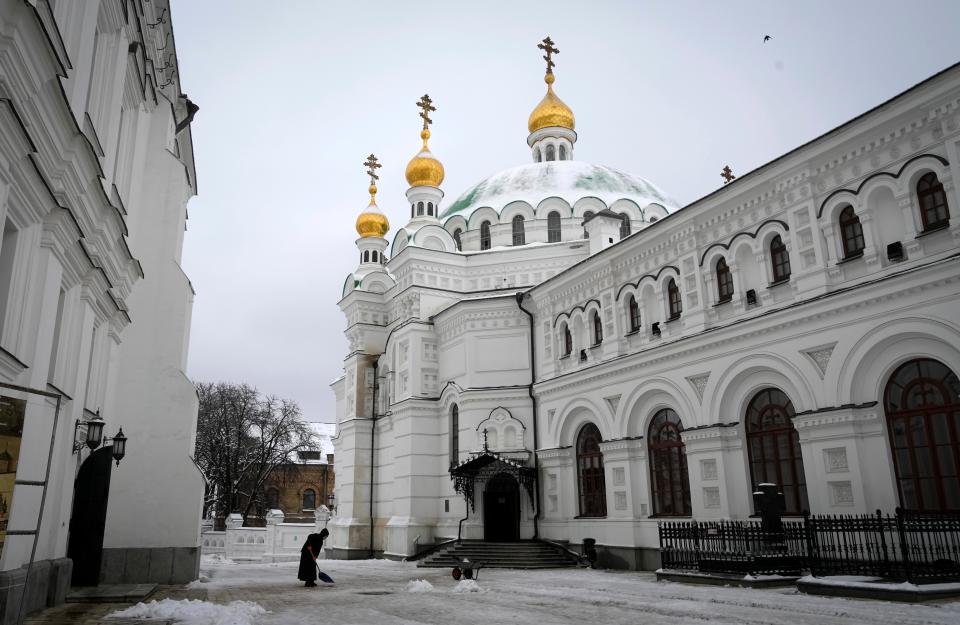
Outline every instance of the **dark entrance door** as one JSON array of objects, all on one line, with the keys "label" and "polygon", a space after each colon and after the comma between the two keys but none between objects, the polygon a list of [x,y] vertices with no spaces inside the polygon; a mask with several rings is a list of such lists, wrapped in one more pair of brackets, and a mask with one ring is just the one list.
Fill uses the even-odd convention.
[{"label": "dark entrance door", "polygon": [[72,586],[94,586],[98,584],[101,563],[111,472],[112,446],[105,446],[93,452],[81,466],[76,479],[67,556],[73,560]]},{"label": "dark entrance door", "polygon": [[505,473],[500,473],[487,482],[484,492],[484,537],[486,541],[506,542],[519,540],[519,528],[520,514],[519,489],[516,479]]}]

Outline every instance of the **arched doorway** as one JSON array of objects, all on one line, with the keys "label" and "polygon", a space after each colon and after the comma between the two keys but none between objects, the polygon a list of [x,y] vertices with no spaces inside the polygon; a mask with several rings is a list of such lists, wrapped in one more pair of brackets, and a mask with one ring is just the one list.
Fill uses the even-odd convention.
[{"label": "arched doorway", "polygon": [[486,482],[483,498],[484,514],[484,537],[485,541],[506,542],[519,540],[520,503],[519,498],[519,486],[515,478],[506,473],[499,473]]},{"label": "arched doorway", "polygon": [[902,364],[893,374],[887,384],[884,395],[884,404],[901,507],[907,509],[932,511],[943,510],[960,511],[960,381],[955,373],[942,363],[932,359],[915,359]]},{"label": "arched doorway", "polygon": [[104,446],[91,454],[83,463],[76,477],[67,556],[73,560],[71,586],[96,586],[99,581],[111,472],[113,446]]}]

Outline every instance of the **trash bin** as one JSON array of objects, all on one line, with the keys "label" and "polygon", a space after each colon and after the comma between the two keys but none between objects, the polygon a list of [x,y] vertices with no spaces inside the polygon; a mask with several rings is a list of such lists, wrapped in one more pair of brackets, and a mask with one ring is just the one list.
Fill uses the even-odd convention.
[{"label": "trash bin", "polygon": [[594,567],[597,561],[598,556],[595,545],[596,545],[596,540],[592,538],[583,538],[583,555],[589,560],[591,567]]}]

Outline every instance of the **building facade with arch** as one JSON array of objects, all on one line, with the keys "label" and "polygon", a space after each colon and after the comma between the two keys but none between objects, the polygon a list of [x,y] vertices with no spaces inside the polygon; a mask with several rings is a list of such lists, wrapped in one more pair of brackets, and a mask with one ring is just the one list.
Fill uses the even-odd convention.
[{"label": "building facade with arch", "polygon": [[[438,181],[426,191],[411,186],[407,199],[430,192],[437,203],[432,223],[416,215],[395,236],[385,264],[360,268],[346,280],[342,300],[350,346],[343,376],[332,385],[337,397],[337,513],[331,522],[330,553],[336,557],[407,556],[441,539],[498,537],[508,523],[522,540],[535,537],[581,545],[586,537],[596,539],[602,565],[624,568],[656,568],[659,520],[741,518],[754,515],[751,495],[758,483],[776,482],[784,492],[788,513],[863,513],[894,508],[960,511],[960,195],[960,66],[953,66],[860,116],[680,209],[648,182],[586,163],[545,160],[551,140],[570,159],[576,144],[572,113],[562,127],[530,125],[533,164],[507,170],[476,185],[445,209]],[[484,490],[495,481],[498,494],[507,478],[515,480],[518,506],[502,508]]]}]

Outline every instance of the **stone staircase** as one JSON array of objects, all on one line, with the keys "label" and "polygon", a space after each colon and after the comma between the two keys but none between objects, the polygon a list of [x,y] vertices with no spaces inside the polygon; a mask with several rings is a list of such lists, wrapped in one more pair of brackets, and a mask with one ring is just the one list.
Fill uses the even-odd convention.
[{"label": "stone staircase", "polygon": [[498,542],[474,541],[465,540],[447,546],[429,554],[417,562],[417,567],[451,568],[456,564],[461,564],[465,558],[476,566],[482,564],[483,568],[541,569],[548,568],[573,567],[579,564],[575,556],[557,546],[538,541]]}]

